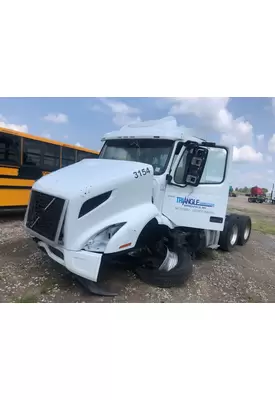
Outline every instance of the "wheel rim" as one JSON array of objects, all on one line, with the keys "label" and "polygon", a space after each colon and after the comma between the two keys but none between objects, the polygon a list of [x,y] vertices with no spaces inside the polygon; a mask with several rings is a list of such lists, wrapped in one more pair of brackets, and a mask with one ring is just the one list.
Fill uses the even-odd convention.
[{"label": "wheel rim", "polygon": [[169,251],[168,247],[167,249],[167,253],[165,258],[161,265],[160,264],[159,270],[168,271],[169,271],[175,267],[177,265],[178,261],[178,256],[176,253]]},{"label": "wheel rim", "polygon": [[247,240],[249,236],[251,228],[250,229],[250,225],[247,225],[244,232],[244,240]]},{"label": "wheel rim", "polygon": [[232,230],[230,237],[230,242],[231,246],[234,246],[237,240],[238,236],[238,227],[237,225],[233,225]]}]

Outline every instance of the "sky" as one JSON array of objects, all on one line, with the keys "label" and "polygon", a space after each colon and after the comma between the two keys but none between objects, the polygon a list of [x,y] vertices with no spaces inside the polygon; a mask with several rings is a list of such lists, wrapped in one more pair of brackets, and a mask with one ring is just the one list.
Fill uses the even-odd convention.
[{"label": "sky", "polygon": [[230,183],[235,187],[252,186],[256,185],[270,189],[275,180],[275,98],[238,98],[214,97],[203,98],[197,97],[183,98],[140,98],[135,97],[127,98],[48,98],[0,98],[0,125],[39,136],[45,137],[68,143],[80,145],[91,149],[98,150],[102,147],[101,138],[105,133],[118,129],[122,126],[136,121],[158,119],[171,115],[175,117],[179,124],[194,132],[196,136],[228,145],[233,146],[233,165]]}]

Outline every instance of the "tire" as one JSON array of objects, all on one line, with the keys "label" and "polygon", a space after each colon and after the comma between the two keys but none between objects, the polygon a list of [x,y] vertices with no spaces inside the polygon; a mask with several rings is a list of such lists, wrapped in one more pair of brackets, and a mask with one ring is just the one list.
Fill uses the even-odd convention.
[{"label": "tire", "polygon": [[144,282],[150,285],[156,286],[162,288],[168,288],[182,286],[186,281],[191,274],[193,270],[193,266],[191,256],[185,249],[180,249],[177,251],[178,259],[178,263],[174,268],[169,271],[160,270],[156,268],[140,267],[136,269],[136,273],[139,278]]},{"label": "tire", "polygon": [[248,198],[248,202],[250,202],[251,204],[252,200],[251,198],[250,198]]},{"label": "tire", "polygon": [[219,245],[221,250],[229,252],[233,250],[233,249],[237,243],[239,235],[239,221],[238,217],[234,215],[230,215],[226,221],[225,220],[224,230],[221,232],[219,241]]},{"label": "tire", "polygon": [[239,235],[237,244],[241,246],[245,245],[248,241],[250,237],[251,233],[252,225],[251,218],[248,216],[240,216],[239,219]]}]

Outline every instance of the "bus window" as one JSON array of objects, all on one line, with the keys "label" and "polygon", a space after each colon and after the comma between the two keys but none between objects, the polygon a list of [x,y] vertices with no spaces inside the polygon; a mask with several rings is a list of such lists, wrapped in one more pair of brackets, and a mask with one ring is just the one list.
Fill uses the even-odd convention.
[{"label": "bus window", "polygon": [[66,147],[62,147],[62,167],[64,167],[72,164],[75,163],[75,150],[71,148]]},{"label": "bus window", "polygon": [[29,139],[24,138],[23,143],[23,164],[26,165],[33,165],[42,168],[42,163],[43,145],[44,143],[35,140]]},{"label": "bus window", "polygon": [[15,136],[8,134],[7,134],[0,132],[0,164],[17,165],[21,164],[20,163],[20,137]]},{"label": "bus window", "polygon": [[87,158],[97,158],[97,156],[95,154],[83,151],[77,150],[77,161],[80,161]]},{"label": "bus window", "polygon": [[56,145],[47,143],[44,143],[44,160],[43,165],[46,170],[55,170],[59,168],[60,166],[60,147]]}]

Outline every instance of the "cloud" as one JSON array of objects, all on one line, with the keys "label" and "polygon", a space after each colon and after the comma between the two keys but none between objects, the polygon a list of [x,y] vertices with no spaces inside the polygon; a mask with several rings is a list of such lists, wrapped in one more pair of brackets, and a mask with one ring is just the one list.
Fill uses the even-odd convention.
[{"label": "cloud", "polygon": [[272,163],[273,159],[272,160],[272,156],[268,155],[265,156],[265,161],[268,163]]},{"label": "cloud", "polygon": [[268,143],[268,148],[269,152],[274,153],[275,153],[275,135],[274,133]]},{"label": "cloud", "polygon": [[260,187],[269,187],[269,183],[268,178],[266,181],[264,174],[256,172],[251,171],[253,172],[243,173],[241,175],[239,171],[235,171],[233,181],[234,183],[234,187],[242,187],[246,186],[247,187],[251,187],[256,185]]},{"label": "cloud", "polygon": [[256,135],[258,141],[261,142],[264,140],[264,135],[262,134],[258,135]]},{"label": "cloud", "polygon": [[228,105],[230,100],[228,97],[202,98],[196,97],[192,98],[172,98],[168,100],[172,105],[169,112],[170,115],[192,115],[198,118],[205,129],[210,129],[221,134],[221,142],[228,145],[238,145],[251,144],[253,133],[253,127],[249,121],[245,120],[245,117],[234,118],[232,114],[228,109]]},{"label": "cloud", "polygon": [[50,113],[43,117],[44,120],[55,123],[67,123],[68,121],[68,117],[67,115],[62,113],[58,113],[54,114],[55,113]]},{"label": "cloud", "polygon": [[78,142],[74,144],[76,145],[75,146],[81,147],[85,147],[83,145]]},{"label": "cloud", "polygon": [[132,107],[121,101],[105,98],[101,98],[100,100],[102,104],[103,104],[114,114],[113,119],[114,124],[118,126],[122,126],[141,121],[141,119],[138,114],[140,113],[140,109]]},{"label": "cloud", "polygon": [[28,133],[28,126],[25,124],[21,125],[10,123],[7,120],[4,116],[0,114],[0,126],[5,128],[21,132]]},{"label": "cloud", "polygon": [[177,97],[179,98],[172,98],[169,100],[175,103],[170,110],[170,115],[178,115],[193,114],[200,118],[212,118],[218,111],[223,110],[226,106],[228,102],[229,98],[209,98],[189,97],[183,98]]},{"label": "cloud", "polygon": [[262,153],[258,152],[255,151],[252,147],[248,145],[245,145],[239,148],[238,149],[235,145],[233,148],[233,162],[237,162],[241,163],[248,162],[254,162],[259,163],[263,162],[264,158]]},{"label": "cloud", "polygon": [[134,117],[127,115],[123,114],[116,114],[113,119],[113,122],[118,126],[122,126],[131,124],[139,122],[141,122],[141,118],[138,116],[139,117]]}]

